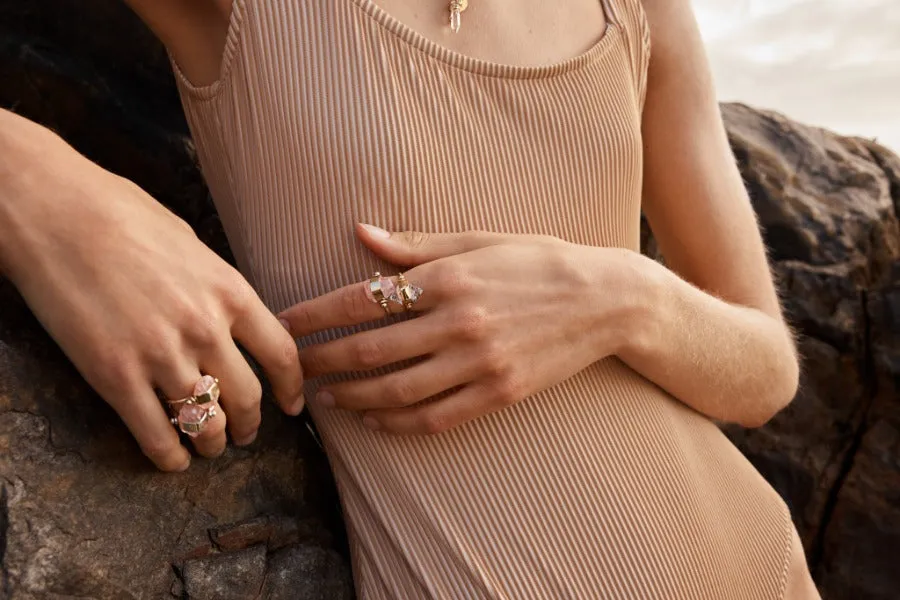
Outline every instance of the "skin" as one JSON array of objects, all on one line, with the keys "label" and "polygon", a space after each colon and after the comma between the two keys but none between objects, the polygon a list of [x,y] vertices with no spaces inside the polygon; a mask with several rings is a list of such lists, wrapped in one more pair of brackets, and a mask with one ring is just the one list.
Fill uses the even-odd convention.
[{"label": "skin", "polygon": [[[766,422],[795,396],[799,369],[793,337],[783,318],[758,227],[725,136],[704,51],[688,0],[644,0],[653,46],[642,127],[645,153],[644,209],[667,261],[668,269],[628,250],[579,246],[553,238],[480,232],[436,235],[425,232],[395,232],[386,237],[359,226],[357,233],[373,252],[408,270],[409,279],[427,290],[415,307],[420,317],[297,352],[292,336],[384,317],[381,308],[367,300],[361,283],[297,305],[282,313],[290,333],[265,308],[243,278],[197,240],[189,228],[134,185],[91,164],[52,133],[5,111],[0,115],[0,266],[86,379],[118,411],[146,453],[162,470],[186,469],[190,459],[153,392],[155,386],[173,399],[187,395],[201,372],[219,375],[228,427],[237,443],[251,442],[259,424],[260,384],[233,344],[237,338],[265,368],[283,408],[292,415],[303,409],[301,360],[308,376],[373,367],[409,357],[427,357],[423,362],[389,375],[323,387],[319,403],[358,412],[369,426],[396,433],[435,433],[508,405],[560,381],[602,357],[615,356],[687,404],[713,418],[754,427]],[[460,53],[503,63],[533,65],[564,60],[593,45],[605,29],[596,0],[576,0],[549,8],[545,0],[473,0],[457,36],[447,33],[443,1],[379,0],[381,8],[424,35]],[[168,48],[188,77],[200,86],[217,80],[231,9],[230,0],[131,0],[127,1]],[[201,454],[214,457],[224,449],[226,420],[219,416],[194,444]],[[457,385],[456,395],[424,406],[417,401]]]},{"label": "skin", "polygon": [[190,394],[201,373],[215,374],[220,379],[222,411],[193,442],[200,455],[211,457],[221,454],[226,444],[226,424],[236,444],[249,444],[255,438],[260,419],[261,384],[233,342],[237,338],[266,370],[282,407],[292,415],[302,410],[302,375],[294,341],[239,274],[197,239],[190,227],[133,184],[102,169],[79,155],[52,133],[10,113],[0,112],[0,245],[0,265],[50,335],[54,338],[83,376],[123,419],[148,457],[162,470],[177,471],[187,469],[191,460],[153,388],[176,400]]}]

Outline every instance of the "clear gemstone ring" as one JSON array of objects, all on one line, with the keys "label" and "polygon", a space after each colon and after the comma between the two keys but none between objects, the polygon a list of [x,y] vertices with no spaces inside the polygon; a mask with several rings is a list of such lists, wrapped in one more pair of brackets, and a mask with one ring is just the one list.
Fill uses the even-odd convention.
[{"label": "clear gemstone ring", "polygon": [[407,311],[411,311],[416,301],[420,298],[424,291],[422,288],[409,283],[404,274],[402,272],[398,274],[398,280],[394,290],[389,299],[401,305]]}]

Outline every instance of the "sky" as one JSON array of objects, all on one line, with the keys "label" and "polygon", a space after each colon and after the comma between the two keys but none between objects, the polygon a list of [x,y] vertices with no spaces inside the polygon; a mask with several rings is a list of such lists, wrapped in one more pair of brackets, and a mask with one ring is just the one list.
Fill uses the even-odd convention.
[{"label": "sky", "polygon": [[841,133],[873,138],[900,153],[900,0],[693,0],[694,9],[708,50],[720,99],[724,101],[738,101],[762,108],[771,108],[799,121],[828,128]]}]

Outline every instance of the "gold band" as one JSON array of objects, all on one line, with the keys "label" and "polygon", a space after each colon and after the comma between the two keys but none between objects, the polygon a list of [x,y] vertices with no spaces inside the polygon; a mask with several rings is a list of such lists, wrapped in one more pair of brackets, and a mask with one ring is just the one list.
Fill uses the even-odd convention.
[{"label": "gold band", "polygon": [[376,271],[373,276],[369,279],[368,288],[372,299],[381,306],[387,315],[391,314],[390,308],[388,303],[388,299],[385,294],[384,285],[384,279],[381,275],[381,273]]}]

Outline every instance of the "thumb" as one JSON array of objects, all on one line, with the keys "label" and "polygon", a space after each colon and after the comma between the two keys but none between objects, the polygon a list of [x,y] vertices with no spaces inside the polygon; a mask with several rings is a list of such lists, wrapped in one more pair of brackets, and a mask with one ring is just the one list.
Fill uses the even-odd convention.
[{"label": "thumb", "polygon": [[512,240],[514,235],[479,231],[470,231],[459,233],[428,233],[416,231],[390,232],[376,226],[360,223],[357,228],[357,234],[366,246],[381,257],[391,263],[403,266],[413,266],[453,255],[460,254],[489,246],[501,244]]}]

